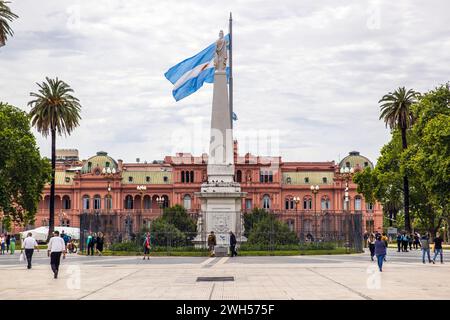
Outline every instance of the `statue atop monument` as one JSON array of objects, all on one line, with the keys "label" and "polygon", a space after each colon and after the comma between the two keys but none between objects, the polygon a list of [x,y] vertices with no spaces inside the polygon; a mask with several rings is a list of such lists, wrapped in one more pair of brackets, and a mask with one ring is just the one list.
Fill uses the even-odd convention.
[{"label": "statue atop monument", "polygon": [[219,71],[224,71],[226,67],[227,55],[227,50],[226,41],[225,41],[223,32],[222,29],[219,33],[219,38],[216,42],[216,47],[214,61],[214,65],[216,70]]}]

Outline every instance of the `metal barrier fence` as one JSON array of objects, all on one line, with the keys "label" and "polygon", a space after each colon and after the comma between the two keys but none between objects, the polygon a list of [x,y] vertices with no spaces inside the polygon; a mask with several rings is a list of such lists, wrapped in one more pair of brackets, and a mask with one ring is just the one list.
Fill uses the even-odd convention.
[{"label": "metal barrier fence", "polygon": [[[308,216],[280,214],[276,214],[278,219],[286,222],[292,231],[286,232],[276,232],[272,230],[257,233],[253,231],[250,236],[249,241],[240,243],[241,235],[236,233],[239,250],[260,251],[296,250],[345,248],[353,252],[363,252],[362,214],[331,214]],[[142,217],[136,214],[132,217],[122,215],[85,213],[80,216],[80,240],[79,249],[87,252],[86,245],[87,237],[92,234],[101,232],[104,236],[104,248],[119,251],[142,251],[145,234],[147,225],[143,224]],[[208,233],[203,234],[175,232],[151,233],[153,250],[171,252],[175,250],[186,251],[207,250]],[[216,233],[217,242],[225,245],[229,245],[229,233]],[[244,236],[249,236],[248,231]]]}]

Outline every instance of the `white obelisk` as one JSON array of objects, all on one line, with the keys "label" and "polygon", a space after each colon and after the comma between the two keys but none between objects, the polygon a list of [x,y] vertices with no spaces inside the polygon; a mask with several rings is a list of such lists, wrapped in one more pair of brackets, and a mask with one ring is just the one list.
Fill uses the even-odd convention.
[{"label": "white obelisk", "polygon": [[242,199],[245,195],[241,190],[239,183],[234,182],[234,161],[233,134],[231,126],[232,121],[228,96],[226,69],[227,51],[222,30],[216,43],[215,67],[212,112],[210,150],[207,167],[208,181],[202,185],[201,192],[195,193],[201,200],[201,210],[198,225],[198,235],[194,240],[195,245],[205,245],[208,234],[213,230],[216,236],[217,244],[216,255],[225,252],[229,244],[229,232],[233,231],[239,243],[246,240],[243,236],[243,222],[241,209]]}]

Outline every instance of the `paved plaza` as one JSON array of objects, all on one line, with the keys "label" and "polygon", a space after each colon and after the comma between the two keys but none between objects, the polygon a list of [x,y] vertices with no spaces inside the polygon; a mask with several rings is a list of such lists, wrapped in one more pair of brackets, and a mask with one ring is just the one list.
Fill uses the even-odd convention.
[{"label": "paved plaza", "polygon": [[[348,299],[352,300],[389,299],[450,299],[450,264],[422,264],[420,250],[400,254],[390,248],[387,262],[382,273],[377,272],[376,262],[371,262],[367,254],[323,256],[255,257],[218,258],[196,257],[154,257],[144,261],[139,257],[92,257],[69,255],[62,261],[59,278],[55,280],[49,266],[49,261],[44,250],[34,254],[32,270],[26,270],[26,263],[19,263],[19,254],[12,256],[0,256],[0,290],[3,299],[202,299]],[[220,277],[234,277],[234,281],[197,282],[197,277]],[[448,250],[444,252],[444,259],[450,254]]]}]

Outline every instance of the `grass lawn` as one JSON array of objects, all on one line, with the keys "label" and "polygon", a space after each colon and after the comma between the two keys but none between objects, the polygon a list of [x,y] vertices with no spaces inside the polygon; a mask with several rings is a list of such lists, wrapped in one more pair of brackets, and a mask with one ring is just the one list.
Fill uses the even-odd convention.
[{"label": "grass lawn", "polygon": [[[308,255],[325,255],[346,254],[357,253],[343,248],[336,248],[338,249],[326,250],[328,249],[310,250],[287,250],[265,251],[238,251],[238,256],[285,256]],[[209,252],[205,251],[152,251],[150,256],[175,256],[196,257],[209,256]],[[141,252],[123,251],[114,251],[106,250],[103,252],[103,256],[141,256],[144,254]],[[85,253],[77,253],[81,255],[85,255]]]}]

